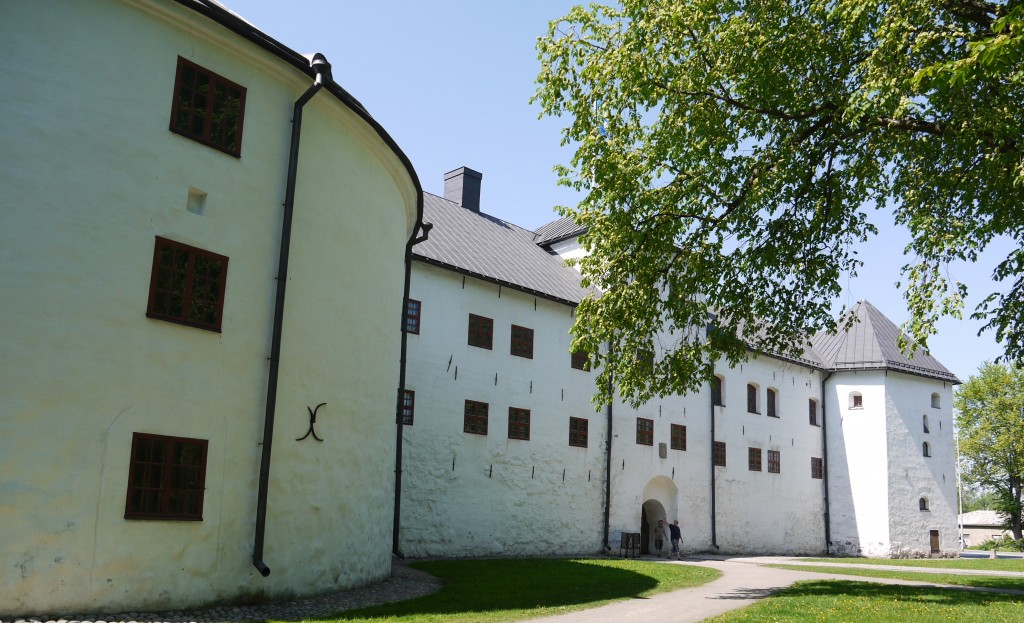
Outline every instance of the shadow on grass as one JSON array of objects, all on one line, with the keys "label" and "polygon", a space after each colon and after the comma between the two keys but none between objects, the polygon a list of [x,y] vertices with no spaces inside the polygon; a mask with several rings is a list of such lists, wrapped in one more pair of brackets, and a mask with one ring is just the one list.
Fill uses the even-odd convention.
[{"label": "shadow on grass", "polygon": [[935,604],[949,606],[983,605],[993,603],[1024,603],[1024,596],[995,593],[987,591],[920,586],[896,585],[840,580],[812,580],[799,582],[777,593],[777,597],[819,597],[828,598],[843,597],[878,600],[890,603],[927,604]]},{"label": "shadow on grass", "polygon": [[[629,598],[643,598],[645,593],[658,587],[662,576],[676,579],[682,574],[692,574],[692,570],[668,565],[644,565],[633,561],[600,561],[536,559],[503,560],[441,561],[419,563],[412,565],[443,579],[446,585],[440,592],[407,601],[340,613],[335,619],[346,620],[381,617],[456,615],[466,617],[473,613],[488,613],[492,617],[496,612],[543,609],[534,616],[576,609],[583,605]],[[714,578],[701,576],[693,581],[683,582],[681,586],[695,585]]]}]

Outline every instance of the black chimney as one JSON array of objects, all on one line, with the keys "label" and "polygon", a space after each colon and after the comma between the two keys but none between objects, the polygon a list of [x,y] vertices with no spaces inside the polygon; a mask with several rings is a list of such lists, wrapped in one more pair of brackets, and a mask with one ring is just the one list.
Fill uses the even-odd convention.
[{"label": "black chimney", "polygon": [[482,174],[466,167],[461,167],[444,174],[444,198],[476,213],[480,211],[480,195]]}]

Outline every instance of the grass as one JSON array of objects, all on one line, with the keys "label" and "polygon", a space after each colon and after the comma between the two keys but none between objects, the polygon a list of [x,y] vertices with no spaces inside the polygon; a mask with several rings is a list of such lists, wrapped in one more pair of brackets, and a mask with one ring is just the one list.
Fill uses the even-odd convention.
[{"label": "grass", "polygon": [[817,562],[835,564],[877,565],[894,566],[927,567],[980,570],[997,572],[1004,571],[1015,571],[1024,572],[1024,558],[1005,559],[974,559],[964,558],[956,559],[952,558],[938,559],[889,559],[867,558],[800,558],[800,562]]},{"label": "grass", "polygon": [[1016,577],[985,575],[966,575],[935,573],[930,572],[900,571],[878,569],[845,567],[824,565],[820,566],[792,565],[770,565],[775,568],[867,577],[889,578],[928,583],[987,588],[1019,590],[1024,591],[1024,577]]},{"label": "grass", "polygon": [[646,598],[657,593],[704,584],[719,577],[721,573],[709,568],[619,559],[506,559],[501,560],[435,561],[419,563],[412,565],[443,579],[446,585],[438,593],[415,599],[342,613],[332,620],[416,623],[488,623],[519,620],[594,607],[615,601]]},{"label": "grass", "polygon": [[799,622],[888,623],[933,623],[937,621],[955,621],[959,623],[1020,623],[1024,614],[1024,597],[926,587],[886,585],[849,581],[804,581],[797,584],[751,606],[709,619],[706,623],[778,623]]}]

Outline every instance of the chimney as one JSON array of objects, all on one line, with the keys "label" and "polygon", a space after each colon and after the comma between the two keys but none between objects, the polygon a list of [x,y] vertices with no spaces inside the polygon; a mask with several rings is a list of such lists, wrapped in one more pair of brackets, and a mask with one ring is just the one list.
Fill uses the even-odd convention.
[{"label": "chimney", "polygon": [[461,167],[444,174],[444,198],[474,212],[480,212],[480,195],[482,174],[466,167]]}]

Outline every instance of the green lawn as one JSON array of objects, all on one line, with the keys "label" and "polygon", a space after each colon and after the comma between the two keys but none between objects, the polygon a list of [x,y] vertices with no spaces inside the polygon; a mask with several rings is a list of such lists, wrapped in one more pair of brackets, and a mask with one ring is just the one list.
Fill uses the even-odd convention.
[{"label": "green lawn", "polygon": [[800,558],[799,562],[818,562],[836,564],[878,565],[897,566],[929,567],[982,570],[988,570],[996,572],[1005,571],[1015,571],[1024,572],[1024,558],[1005,559],[970,559],[966,558],[958,559],[949,558],[941,559],[889,559],[867,558]]},{"label": "green lawn", "polygon": [[708,568],[619,559],[512,559],[504,560],[436,561],[419,563],[412,565],[445,580],[445,585],[439,593],[411,600],[343,613],[333,620],[416,623],[483,623],[520,620],[594,607],[614,601],[646,597],[662,592],[703,584],[721,576],[719,572]]},{"label": "green lawn", "polygon": [[[881,569],[844,567],[826,565],[816,566],[779,564],[767,566],[785,569],[867,577],[890,578],[938,584],[1017,590],[1024,591],[1024,577],[995,576],[987,575],[965,575],[907,571],[898,571]],[[1020,618],[1024,622],[1024,612]]]},{"label": "green lawn", "polygon": [[852,581],[808,581],[799,583],[751,606],[709,619],[707,623],[778,623],[801,622],[856,623],[930,623],[945,622],[968,623],[1020,623],[1024,618],[1024,597],[958,590],[865,583]]}]

